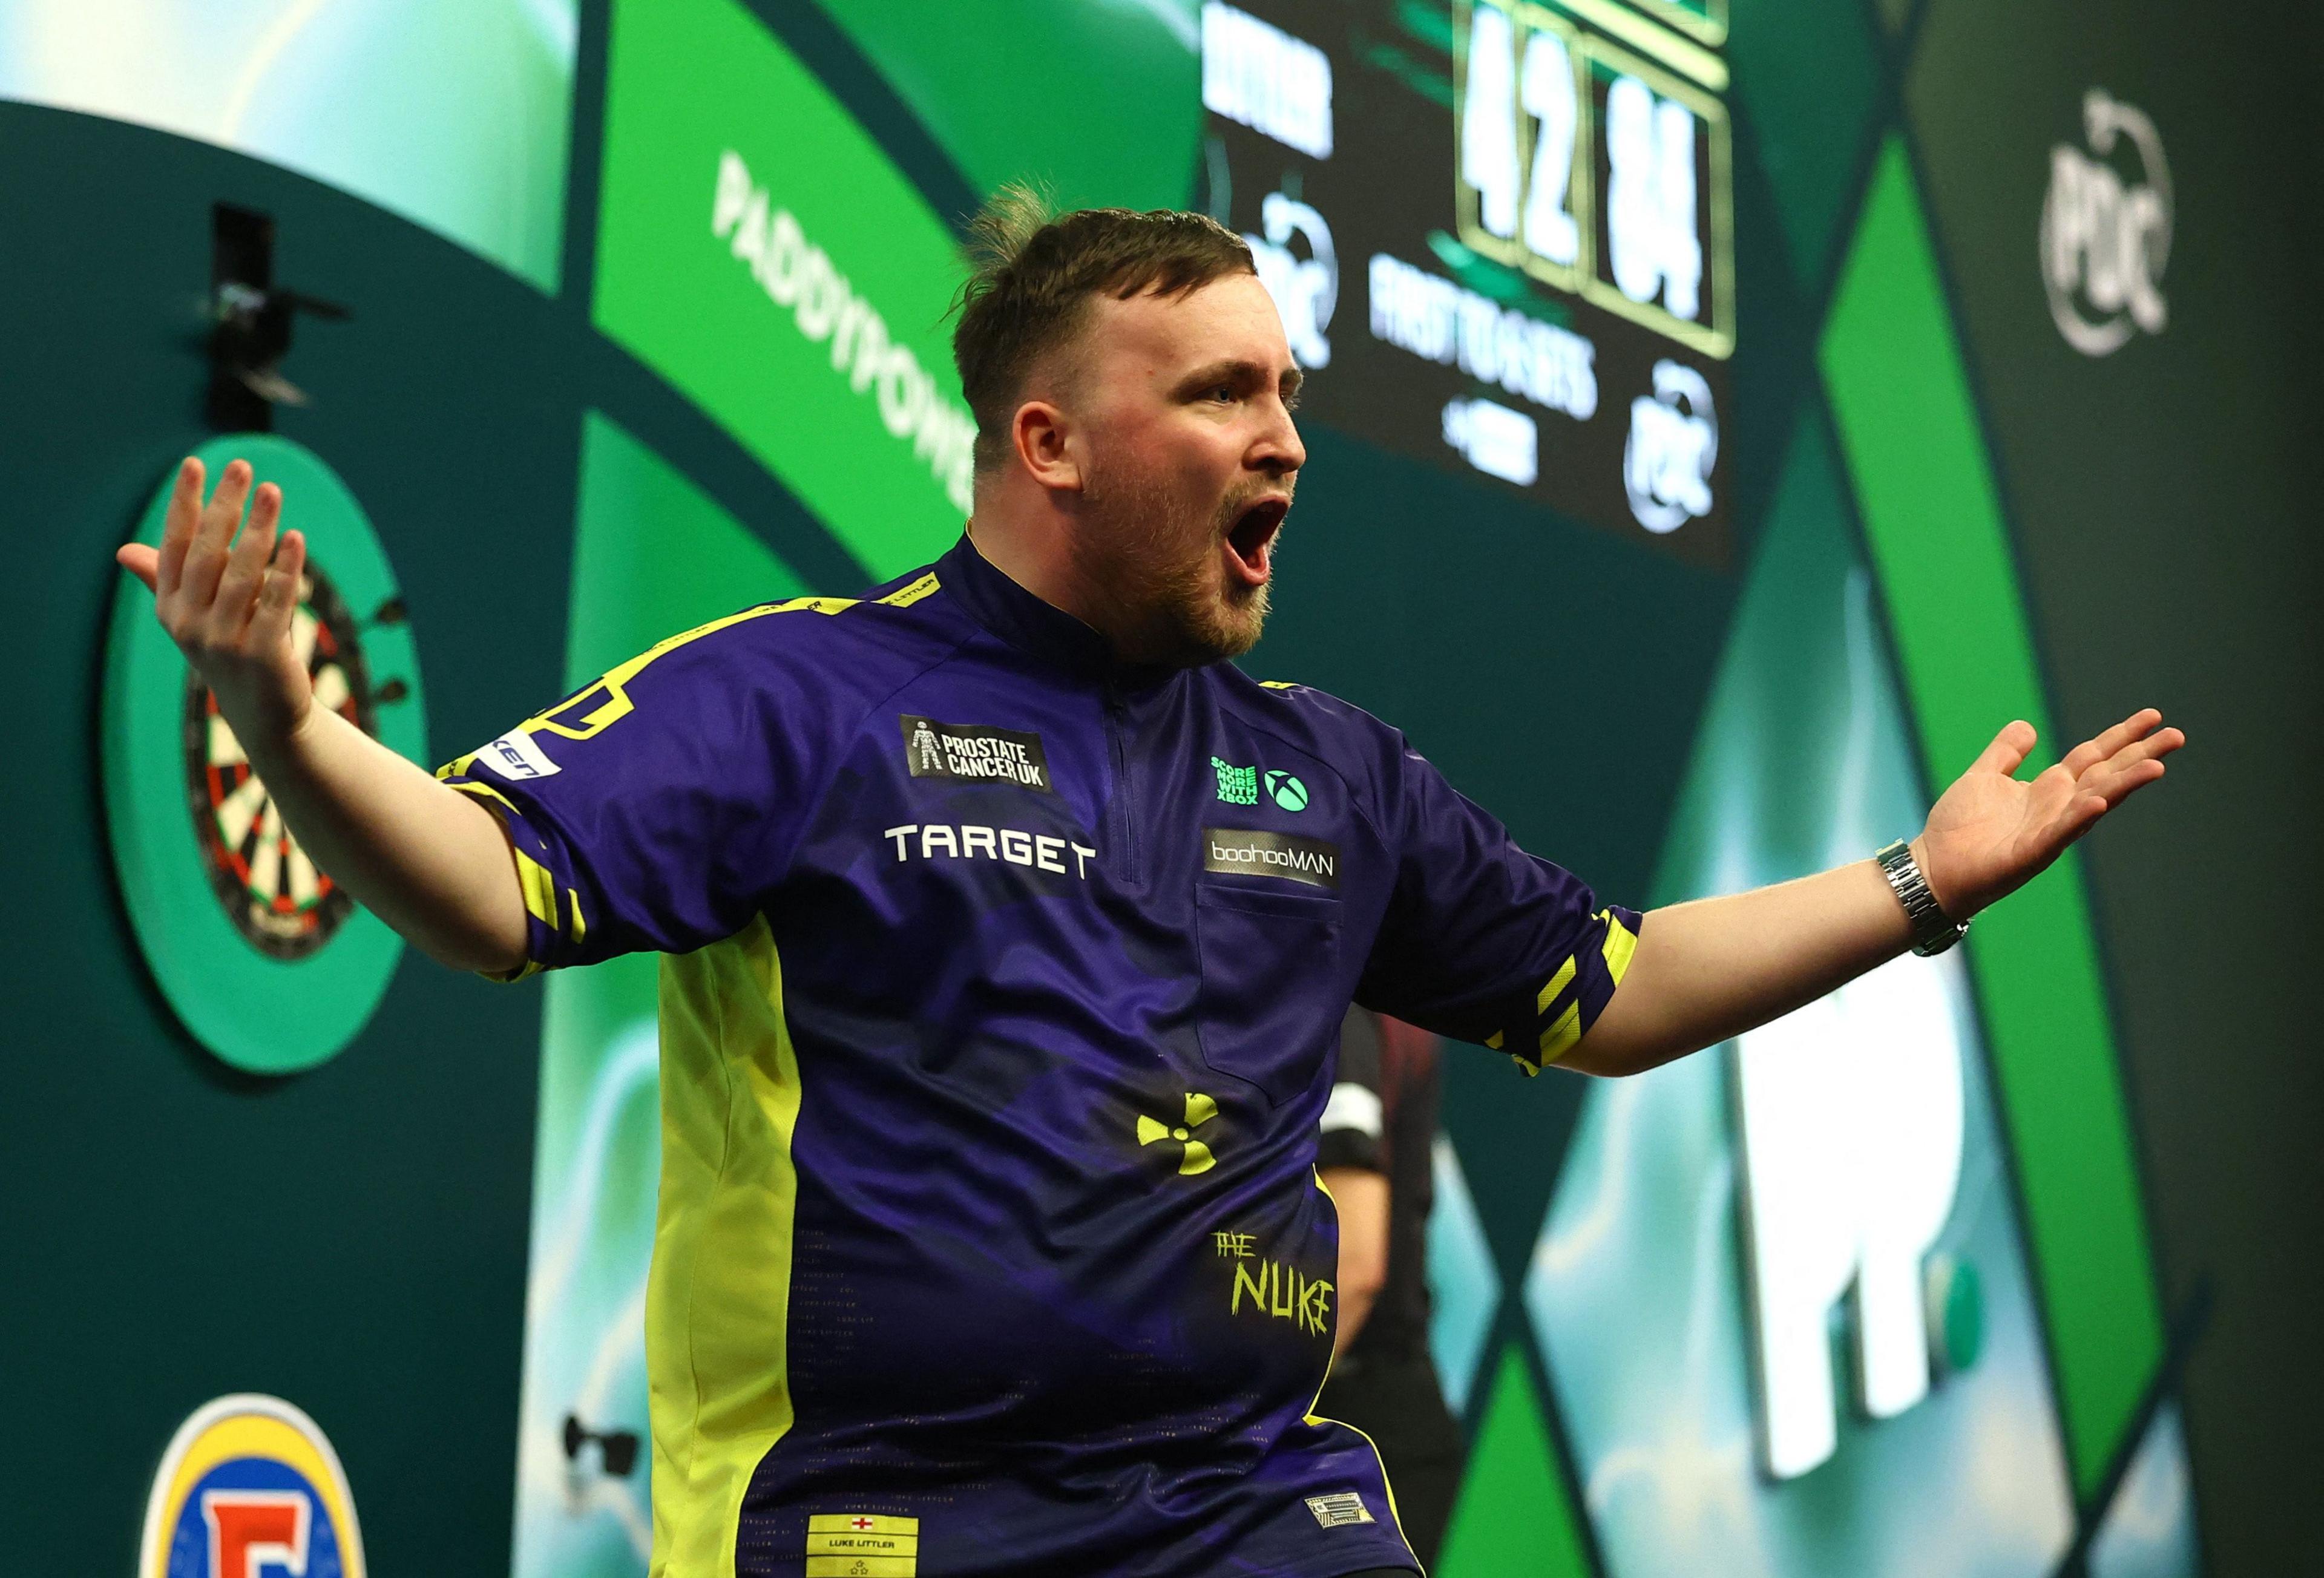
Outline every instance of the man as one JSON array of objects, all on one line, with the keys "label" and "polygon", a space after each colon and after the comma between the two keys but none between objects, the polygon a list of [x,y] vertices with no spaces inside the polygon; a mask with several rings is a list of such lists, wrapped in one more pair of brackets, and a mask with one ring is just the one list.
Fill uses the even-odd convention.
[{"label": "man", "polygon": [[122,550],[317,862],[416,945],[447,964],[508,978],[641,949],[662,950],[664,1173],[647,1316],[658,1574],[887,1573],[1320,1578],[1414,1570],[1376,1454],[1360,1433],[1310,1413],[1333,1343],[1333,1215],[1311,1170],[1332,1038],[1351,999],[1447,1036],[1609,1076],[1648,1068],[1779,1014],[1967,918],[2040,870],[2182,742],[2144,711],[2028,784],[2011,781],[2033,731],[2013,723],[1940,803],[1908,853],[1786,885],[1637,916],[1514,844],[1382,723],[1318,692],[1251,683],[1229,663],[1259,636],[1276,543],[1305,455],[1290,414],[1301,376],[1240,239],[1198,216],[1086,211],[1054,222],[1018,197],[983,216],[954,347],[980,435],[970,535],[941,560],[870,595],[755,607],[667,641],[431,778],[315,702],[287,635],[304,552],[269,488],[235,463],[206,507],[200,467],[184,465],[161,547]]},{"label": "man", "polygon": [[1343,1021],[1334,1082],[1321,1117],[1316,1167],[1336,1208],[1339,1234],[1333,1364],[1314,1411],[1359,1428],[1374,1441],[1397,1492],[1399,1528],[1424,1568],[1433,1566],[1451,1516],[1466,1458],[1465,1443],[1447,1404],[1429,1346],[1431,1300],[1426,1271],[1439,1102],[1438,1037],[1353,1007]]}]

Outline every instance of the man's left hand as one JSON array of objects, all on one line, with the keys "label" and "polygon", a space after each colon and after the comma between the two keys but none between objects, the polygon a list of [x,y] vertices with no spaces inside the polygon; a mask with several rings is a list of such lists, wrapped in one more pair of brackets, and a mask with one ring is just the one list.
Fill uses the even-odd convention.
[{"label": "man's left hand", "polygon": [[2011,721],[1936,803],[1914,847],[1915,859],[1945,915],[1964,921],[2041,873],[2102,817],[2140,788],[2164,776],[2163,757],[2185,745],[2185,736],[2178,728],[2161,729],[2162,713],[2147,708],[2074,748],[2055,765],[2025,782],[2012,776],[2036,742],[2036,730],[2025,720]]}]

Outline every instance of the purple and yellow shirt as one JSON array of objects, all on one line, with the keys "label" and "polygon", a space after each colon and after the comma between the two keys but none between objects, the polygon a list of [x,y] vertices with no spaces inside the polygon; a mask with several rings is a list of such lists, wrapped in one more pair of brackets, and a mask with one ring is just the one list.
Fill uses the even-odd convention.
[{"label": "purple and yellow shirt", "polygon": [[1093,630],[1014,584],[964,541],[936,564],[861,601],[814,597],[755,608],[670,638],[441,774],[499,810],[514,848],[530,917],[528,973],[654,949],[661,968],[663,1175],[647,1314],[658,1574],[1317,1578],[1410,1563],[1375,1451],[1358,1432],[1310,1413],[1332,1350],[1337,1221],[1312,1166],[1342,1014],[1351,1000],[1452,1037],[1503,1049],[1534,1072],[1577,1042],[1621,979],[1640,921],[1526,852],[1379,720],[1317,691],[1251,682],[1231,664],[1169,672],[1123,667]]}]

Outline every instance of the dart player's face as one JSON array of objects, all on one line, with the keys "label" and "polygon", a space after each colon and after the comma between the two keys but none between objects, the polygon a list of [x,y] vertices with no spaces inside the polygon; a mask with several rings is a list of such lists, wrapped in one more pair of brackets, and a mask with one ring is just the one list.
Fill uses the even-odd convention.
[{"label": "dart player's face", "polygon": [[1078,407],[1090,436],[1082,527],[1074,546],[1090,577],[1111,589],[1130,619],[1115,635],[1128,655],[1147,661],[1194,664],[1240,655],[1256,642],[1265,619],[1275,552],[1305,454],[1291,416],[1300,381],[1271,298],[1255,275],[1237,272],[1176,298],[1148,292],[1125,301],[1100,296],[1084,334]]}]

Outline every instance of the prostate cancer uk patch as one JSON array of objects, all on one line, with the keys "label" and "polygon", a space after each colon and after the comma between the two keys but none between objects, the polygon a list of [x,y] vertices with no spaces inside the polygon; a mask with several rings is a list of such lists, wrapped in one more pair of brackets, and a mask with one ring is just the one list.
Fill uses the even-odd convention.
[{"label": "prostate cancer uk patch", "polygon": [[1259,830],[1206,828],[1204,832],[1205,872],[1278,877],[1335,891],[1339,888],[1337,845],[1323,840]]},{"label": "prostate cancer uk patch", "polygon": [[1041,740],[1037,732],[945,723],[917,715],[899,715],[908,767],[911,776],[958,783],[1004,783],[1056,794]]}]

